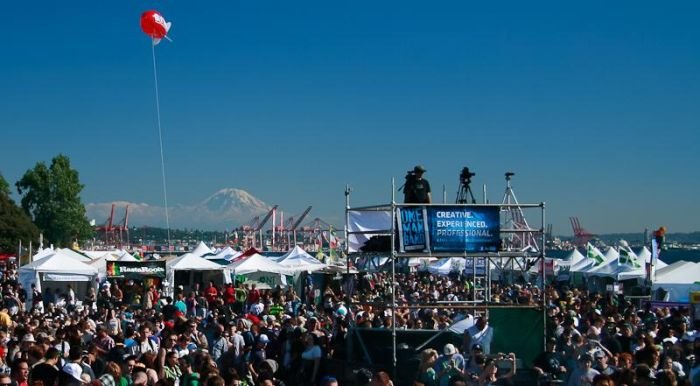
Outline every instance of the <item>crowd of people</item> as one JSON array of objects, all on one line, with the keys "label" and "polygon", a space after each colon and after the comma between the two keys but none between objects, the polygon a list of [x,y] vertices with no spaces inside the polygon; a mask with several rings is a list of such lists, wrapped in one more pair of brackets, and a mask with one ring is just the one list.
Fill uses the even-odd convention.
[{"label": "crowd of people", "polygon": [[[464,308],[450,307],[453,302],[472,300],[479,296],[469,278],[458,274],[443,276],[420,273],[398,275],[395,307],[390,306],[392,282],[388,273],[359,274],[340,280],[317,281],[309,275],[300,287],[260,289],[254,285],[198,283],[191,287],[177,286],[170,297],[160,288],[122,280],[101,283],[98,289],[76,294],[75,288],[22,288],[11,264],[2,272],[3,304],[0,314],[0,386],[59,386],[70,385],[139,386],[338,385],[342,381],[328,365],[331,360],[346,361],[348,332],[351,327],[442,330],[460,320],[471,317]],[[491,295],[494,303],[535,305],[547,298],[547,348],[534,363],[541,382],[565,382],[569,385],[597,385],[698,384],[698,369],[693,356],[698,350],[696,333],[687,310],[636,308],[620,297],[549,285],[544,291],[525,282],[509,285],[492,284]],[[494,332],[483,317],[464,333],[463,344],[429,348],[420,353],[420,364],[414,377],[414,385],[491,385],[511,382],[516,372],[516,354],[491,353],[490,342]],[[389,372],[360,369],[354,375],[356,385],[394,385]]]}]

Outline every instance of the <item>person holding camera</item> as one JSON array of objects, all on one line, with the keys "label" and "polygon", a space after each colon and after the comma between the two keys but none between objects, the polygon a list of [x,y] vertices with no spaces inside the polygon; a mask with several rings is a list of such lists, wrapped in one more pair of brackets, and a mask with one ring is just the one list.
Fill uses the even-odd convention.
[{"label": "person holding camera", "polygon": [[425,204],[431,204],[431,191],[429,182],[422,177],[427,170],[421,165],[416,165],[414,169],[407,174],[404,189],[404,203]]}]

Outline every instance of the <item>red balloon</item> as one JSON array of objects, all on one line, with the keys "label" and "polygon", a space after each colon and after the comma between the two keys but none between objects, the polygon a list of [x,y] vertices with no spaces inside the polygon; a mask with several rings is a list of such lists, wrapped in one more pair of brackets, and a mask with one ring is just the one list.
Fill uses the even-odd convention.
[{"label": "red balloon", "polygon": [[171,22],[166,22],[163,16],[158,12],[154,10],[150,10],[143,13],[141,17],[141,27],[144,33],[150,37],[156,42],[163,38],[167,37],[167,34],[171,26]]}]

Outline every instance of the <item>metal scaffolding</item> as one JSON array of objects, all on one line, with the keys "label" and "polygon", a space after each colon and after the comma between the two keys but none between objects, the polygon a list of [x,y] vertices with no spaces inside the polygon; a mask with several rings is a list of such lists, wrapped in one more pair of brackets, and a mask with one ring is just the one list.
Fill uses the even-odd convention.
[{"label": "metal scaffolding", "polygon": [[[542,300],[541,307],[543,313],[546,317],[544,250],[546,240],[545,203],[518,203],[511,185],[512,173],[506,173],[506,189],[502,204],[470,203],[444,204],[405,204],[396,202],[396,188],[394,179],[391,180],[391,201],[387,204],[357,207],[350,207],[351,188],[347,185],[345,190],[346,208],[345,238],[349,272],[351,262],[350,239],[354,236],[388,236],[390,240],[389,260],[387,264],[391,263],[391,299],[392,331],[392,365],[395,370],[397,365],[396,322],[395,309],[396,305],[396,260],[414,257],[461,257],[465,259],[465,266],[474,285],[473,300],[447,304],[441,304],[447,307],[469,308],[477,315],[487,313],[491,300],[492,268],[503,273],[504,271],[527,273],[533,267],[539,267],[537,285],[541,287]],[[502,244],[497,252],[486,252],[472,253],[465,251],[459,253],[429,252],[400,252],[397,248],[397,217],[400,209],[417,206],[436,207],[455,207],[474,208],[498,207],[501,215],[500,234]],[[391,220],[391,228],[368,231],[352,231],[350,225],[350,212],[389,212]],[[526,210],[540,210],[540,226],[534,228],[530,226],[525,217]],[[440,303],[423,306],[434,307]]]}]

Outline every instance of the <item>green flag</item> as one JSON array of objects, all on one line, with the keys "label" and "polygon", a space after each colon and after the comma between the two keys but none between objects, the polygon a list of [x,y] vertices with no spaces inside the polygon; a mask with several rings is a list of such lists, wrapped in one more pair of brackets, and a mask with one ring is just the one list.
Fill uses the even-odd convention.
[{"label": "green flag", "polygon": [[635,268],[640,268],[641,266],[637,260],[637,259],[633,252],[629,250],[625,247],[620,247],[619,254],[619,263],[629,265]]},{"label": "green flag", "polygon": [[605,259],[601,252],[594,246],[589,242],[586,247],[587,252],[587,256],[589,259],[593,259],[595,261],[594,265],[600,265],[604,260]]}]

